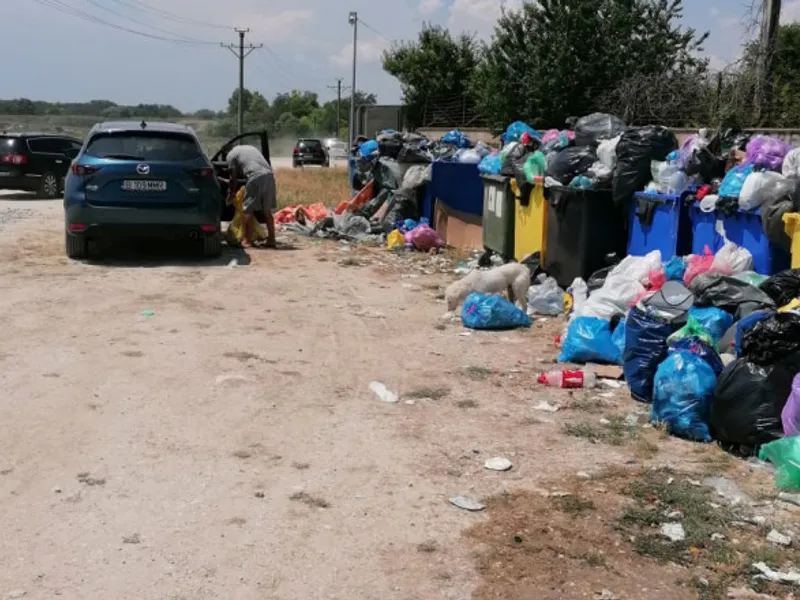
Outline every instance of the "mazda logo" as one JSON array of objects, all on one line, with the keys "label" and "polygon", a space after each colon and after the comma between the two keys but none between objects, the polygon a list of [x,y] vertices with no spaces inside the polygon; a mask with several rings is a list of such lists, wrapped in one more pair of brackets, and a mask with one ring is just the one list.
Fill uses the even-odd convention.
[{"label": "mazda logo", "polygon": [[142,175],[146,175],[150,173],[150,169],[149,165],[145,164],[138,164],[136,168],[138,174]]}]

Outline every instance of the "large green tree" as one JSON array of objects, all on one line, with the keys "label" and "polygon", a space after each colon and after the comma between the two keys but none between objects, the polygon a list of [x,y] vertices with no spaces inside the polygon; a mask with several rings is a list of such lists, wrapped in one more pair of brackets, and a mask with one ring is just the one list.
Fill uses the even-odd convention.
[{"label": "large green tree", "polygon": [[424,25],[416,41],[399,43],[384,52],[382,59],[383,69],[400,81],[408,118],[412,125],[426,125],[426,110],[446,106],[448,110],[460,114],[465,112],[463,102],[469,99],[468,93],[470,82],[480,59],[480,48],[474,36],[464,34],[454,38],[447,29],[438,26]]},{"label": "large green tree", "polygon": [[[693,29],[681,27],[682,0],[540,0],[526,3],[518,10],[504,11],[495,28],[493,39],[473,80],[473,89],[483,113],[491,117],[493,126],[499,129],[515,119],[533,120],[540,119],[550,126],[563,126],[566,117],[585,114],[604,107],[603,99],[626,82],[673,75],[683,77],[688,73],[702,73],[706,62],[697,56],[708,34],[699,34]],[[671,89],[652,91],[671,95]]]}]

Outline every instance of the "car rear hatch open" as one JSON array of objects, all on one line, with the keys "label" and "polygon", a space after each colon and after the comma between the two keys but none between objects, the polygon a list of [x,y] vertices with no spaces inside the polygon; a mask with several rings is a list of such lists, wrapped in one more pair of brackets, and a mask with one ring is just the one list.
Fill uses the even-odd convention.
[{"label": "car rear hatch open", "polygon": [[194,137],[180,132],[138,131],[100,133],[91,139],[82,157],[73,167],[73,173],[82,177],[87,203],[97,206],[162,208],[180,208],[198,205],[209,192],[217,189],[214,172]]}]

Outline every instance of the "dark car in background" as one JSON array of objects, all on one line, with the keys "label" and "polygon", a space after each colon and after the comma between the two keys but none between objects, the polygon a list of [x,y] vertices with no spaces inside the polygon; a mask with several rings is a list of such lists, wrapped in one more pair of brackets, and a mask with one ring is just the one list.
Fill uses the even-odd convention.
[{"label": "dark car in background", "polygon": [[295,168],[307,165],[316,165],[326,167],[330,167],[330,158],[322,140],[313,138],[300,138],[296,144],[293,153],[293,167]]},{"label": "dark car in background", "polygon": [[0,190],[17,190],[34,192],[43,198],[57,198],[63,189],[64,179],[68,172],[72,160],[79,152],[83,144],[81,140],[66,135],[27,132],[21,133],[0,132]]}]

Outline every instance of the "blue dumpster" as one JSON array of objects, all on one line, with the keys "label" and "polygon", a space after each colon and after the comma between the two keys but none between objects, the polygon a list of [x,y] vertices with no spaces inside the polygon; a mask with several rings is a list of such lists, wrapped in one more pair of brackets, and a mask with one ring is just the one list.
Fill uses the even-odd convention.
[{"label": "blue dumpster", "polygon": [[628,255],[643,256],[658,249],[664,262],[675,256],[684,256],[692,252],[692,225],[686,200],[692,192],[687,191],[679,195],[669,194],[653,194],[642,192],[636,193],[629,209]]}]

